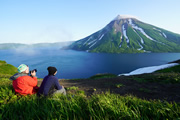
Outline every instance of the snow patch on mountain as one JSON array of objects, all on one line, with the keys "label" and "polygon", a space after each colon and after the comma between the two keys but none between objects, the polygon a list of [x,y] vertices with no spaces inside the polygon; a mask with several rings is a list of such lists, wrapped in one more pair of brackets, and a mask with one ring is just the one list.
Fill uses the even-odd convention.
[{"label": "snow patch on mountain", "polygon": [[140,37],[142,45],[143,43],[144,45],[144,41],[138,33],[133,29],[134,32]]},{"label": "snow patch on mountain", "polygon": [[153,38],[152,38],[146,34],[144,30],[141,28],[132,23],[132,19],[129,19],[129,23],[134,29],[138,30],[145,36],[151,40],[153,40]]},{"label": "snow patch on mountain", "polygon": [[123,36],[121,34],[120,40],[119,49],[122,45],[122,38]]},{"label": "snow patch on mountain", "polygon": [[97,39],[94,39],[94,40],[88,43],[88,45],[89,45],[95,42]]},{"label": "snow patch on mountain", "polygon": [[103,33],[99,39],[100,41],[104,36],[104,35]]},{"label": "snow patch on mountain", "polygon": [[162,33],[165,38],[167,38],[166,34],[164,33]]},{"label": "snow patch on mountain", "polygon": [[[94,40],[89,42],[88,45],[90,45],[89,48],[91,48],[99,41],[104,37],[104,34],[103,34],[98,38],[100,39],[94,39]],[[90,40],[92,37],[92,36],[86,41],[86,42]],[[84,44],[86,44],[85,42]]]},{"label": "snow patch on mountain", "polygon": [[87,41],[83,43],[85,44],[82,45],[85,45],[92,37],[93,36],[89,37]]},{"label": "snow patch on mountain", "polygon": [[170,63],[172,64],[167,64],[156,66],[146,67],[137,69],[129,73],[125,74],[120,74],[119,76],[123,75],[127,76],[136,75],[147,73],[152,73],[158,70],[159,70],[171,67],[178,65],[180,64],[177,63]]},{"label": "snow patch on mountain", "polygon": [[126,30],[123,24],[122,28],[123,32],[123,36],[126,38],[126,42],[129,43],[129,40],[127,35],[126,34]]},{"label": "snow patch on mountain", "polygon": [[138,50],[142,50],[143,48],[143,47],[138,41],[138,43],[141,48],[137,49]]},{"label": "snow patch on mountain", "polygon": [[156,28],[153,28],[153,29],[158,31],[160,32],[162,31]]},{"label": "snow patch on mountain", "polygon": [[163,36],[160,32],[159,35]]},{"label": "snow patch on mountain", "polygon": [[97,42],[97,41],[93,43],[89,48],[93,47]]},{"label": "snow patch on mountain", "polygon": [[128,19],[130,25],[134,24],[132,23],[132,19]]},{"label": "snow patch on mountain", "polygon": [[138,30],[145,36],[149,39],[155,42],[165,45],[165,44],[156,40],[155,40],[146,34],[144,30],[141,28],[132,23],[132,19],[127,19],[129,20],[129,24],[135,29]]},{"label": "snow patch on mountain", "polygon": [[155,30],[160,32],[160,35],[164,37],[165,38],[167,38],[166,34],[160,30],[156,28],[152,28]]}]

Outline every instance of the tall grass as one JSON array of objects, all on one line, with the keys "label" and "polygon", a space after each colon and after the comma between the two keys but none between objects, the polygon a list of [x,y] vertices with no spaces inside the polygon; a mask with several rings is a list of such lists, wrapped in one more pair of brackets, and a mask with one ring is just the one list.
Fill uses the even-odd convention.
[{"label": "tall grass", "polygon": [[96,120],[109,119],[116,120],[121,119],[136,120],[151,119],[155,120],[164,119],[180,119],[180,103],[169,103],[165,101],[155,100],[149,101],[140,99],[136,97],[129,95],[124,97],[116,94],[112,94],[108,93],[92,95],[91,97],[87,97],[83,95],[79,94],[74,95],[68,94],[67,96],[59,95],[54,97],[44,98],[39,98],[35,95],[31,96],[24,96],[26,97],[16,96],[14,93],[11,82],[6,78],[0,78],[0,119],[10,119],[16,120],[23,119],[27,120],[31,119],[59,119],[64,120],[68,119],[70,120],[74,119],[81,120],[81,119],[86,120],[91,119]]}]

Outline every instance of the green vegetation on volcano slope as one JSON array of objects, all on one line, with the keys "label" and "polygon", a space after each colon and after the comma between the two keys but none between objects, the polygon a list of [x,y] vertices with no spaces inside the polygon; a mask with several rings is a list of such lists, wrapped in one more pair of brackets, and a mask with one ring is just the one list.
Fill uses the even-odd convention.
[{"label": "green vegetation on volcano slope", "polygon": [[[151,25],[136,21],[136,24],[142,28],[143,28],[143,30],[155,40],[159,41],[160,42],[164,43],[166,44],[162,44],[158,43],[157,45],[157,43],[146,38],[141,32],[137,31],[135,32],[139,32],[138,33],[143,39],[145,43],[143,47],[148,51],[157,52],[180,52],[180,43],[179,45],[180,41],[180,35],[178,34],[173,33],[160,28],[154,27],[156,26]],[[169,37],[165,38],[164,36],[158,35],[161,34],[161,33],[162,32],[167,35]],[[160,33],[159,31],[156,31],[152,28],[156,28],[157,29],[162,31]]]},{"label": "green vegetation on volcano slope", "polygon": [[[140,53],[144,51],[140,51],[134,48],[140,48],[140,47],[136,42],[132,41],[130,41],[130,45],[129,46],[131,47],[127,47],[127,43],[125,37],[123,36],[121,41],[121,33],[119,32],[114,32],[114,29],[112,30],[106,34],[104,36],[100,42],[99,42],[90,49],[88,48],[88,44],[83,50],[88,49],[89,49],[89,53],[90,52],[105,53]],[[129,35],[133,37],[131,38],[135,38],[135,35],[133,33],[131,28],[127,28],[131,30],[129,30]],[[83,45],[79,45],[79,49],[80,51],[82,46],[83,48]],[[121,47],[118,46],[122,45],[121,46]]]}]

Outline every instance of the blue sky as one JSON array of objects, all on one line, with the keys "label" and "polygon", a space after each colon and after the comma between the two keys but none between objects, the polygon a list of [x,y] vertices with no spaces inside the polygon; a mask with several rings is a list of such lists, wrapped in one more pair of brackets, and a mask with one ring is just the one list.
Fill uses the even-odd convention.
[{"label": "blue sky", "polygon": [[103,28],[113,19],[118,15],[131,15],[136,16],[142,21],[168,30],[176,33],[180,34],[180,6],[180,0],[87,0],[26,0],[0,0],[0,43],[29,43],[56,42],[78,40],[87,36]]}]

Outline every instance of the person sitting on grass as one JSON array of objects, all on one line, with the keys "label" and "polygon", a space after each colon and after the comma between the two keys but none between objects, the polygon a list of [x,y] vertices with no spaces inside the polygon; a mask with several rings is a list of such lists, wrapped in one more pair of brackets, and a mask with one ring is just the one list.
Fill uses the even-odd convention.
[{"label": "person sitting on grass", "polygon": [[38,86],[37,88],[37,80],[36,73],[35,71],[31,71],[31,76],[27,75],[29,74],[29,69],[28,65],[22,64],[18,67],[18,73],[17,73],[11,77],[10,76],[10,80],[14,81],[13,82],[13,87],[15,91],[16,94],[25,95],[23,96],[27,95],[31,95],[37,93],[37,92],[39,88]]},{"label": "person sitting on grass", "polygon": [[46,76],[44,78],[42,82],[38,92],[38,96],[42,96],[42,95],[47,96],[51,96],[61,93],[59,94],[63,94],[66,95],[66,91],[63,86],[60,85],[58,81],[58,78],[54,76],[57,74],[57,69],[55,67],[51,67],[51,66],[47,68],[49,74]]}]

